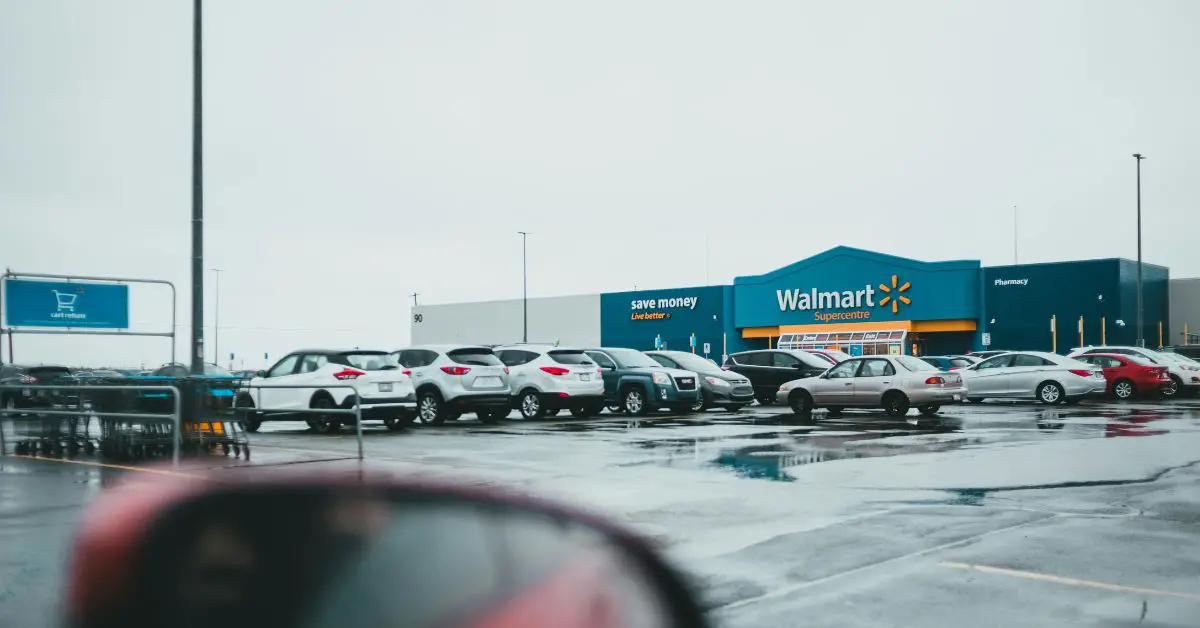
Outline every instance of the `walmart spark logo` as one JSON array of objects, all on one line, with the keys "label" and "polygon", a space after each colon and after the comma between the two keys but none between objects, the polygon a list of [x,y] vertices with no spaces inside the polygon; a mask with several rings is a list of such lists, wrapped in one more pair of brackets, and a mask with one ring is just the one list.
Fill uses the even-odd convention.
[{"label": "walmart spark logo", "polygon": [[911,304],[911,300],[902,294],[910,289],[911,285],[910,282],[906,282],[899,286],[898,275],[891,275],[891,287],[884,284],[879,284],[879,289],[887,295],[880,300],[879,305],[884,306],[891,305],[892,314],[898,314],[899,304],[902,303],[907,306]]}]

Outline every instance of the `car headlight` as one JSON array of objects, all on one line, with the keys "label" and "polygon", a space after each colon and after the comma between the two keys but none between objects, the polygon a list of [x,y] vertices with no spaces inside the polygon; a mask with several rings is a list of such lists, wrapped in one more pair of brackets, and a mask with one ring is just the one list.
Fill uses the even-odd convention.
[{"label": "car headlight", "polygon": [[654,372],[652,375],[652,379],[655,384],[662,385],[669,385],[671,382],[669,375],[665,373],[661,372]]},{"label": "car headlight", "polygon": [[706,376],[705,379],[706,382],[713,386],[720,387],[728,387],[732,385],[727,381],[716,377]]},{"label": "car headlight", "polygon": [[1200,371],[1200,366],[1186,365],[1181,365],[1184,370],[1195,371]]}]

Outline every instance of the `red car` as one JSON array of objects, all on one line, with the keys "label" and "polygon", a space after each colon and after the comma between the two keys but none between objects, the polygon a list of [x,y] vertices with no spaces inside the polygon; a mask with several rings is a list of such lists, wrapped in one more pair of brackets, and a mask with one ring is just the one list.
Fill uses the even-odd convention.
[{"label": "red car", "polygon": [[1074,359],[1102,368],[1107,382],[1107,394],[1121,400],[1129,399],[1136,394],[1161,393],[1169,389],[1174,385],[1165,366],[1159,366],[1139,356],[1120,354],[1094,353],[1080,356]]}]

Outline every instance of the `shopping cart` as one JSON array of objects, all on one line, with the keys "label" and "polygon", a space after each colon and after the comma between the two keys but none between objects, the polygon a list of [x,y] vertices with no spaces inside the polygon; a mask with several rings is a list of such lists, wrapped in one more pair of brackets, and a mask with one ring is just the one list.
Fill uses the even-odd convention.
[{"label": "shopping cart", "polygon": [[63,293],[53,289],[57,302],[57,310],[60,312],[75,312],[75,302],[78,296],[78,293]]}]

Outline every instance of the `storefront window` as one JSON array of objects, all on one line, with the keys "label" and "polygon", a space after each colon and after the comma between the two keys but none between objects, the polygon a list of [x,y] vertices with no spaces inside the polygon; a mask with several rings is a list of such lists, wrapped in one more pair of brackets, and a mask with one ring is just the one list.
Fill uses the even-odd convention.
[{"label": "storefront window", "polygon": [[799,334],[782,334],[777,345],[778,349],[831,349],[843,351],[853,356],[868,355],[901,355],[907,333],[904,329],[866,332],[846,332]]}]

